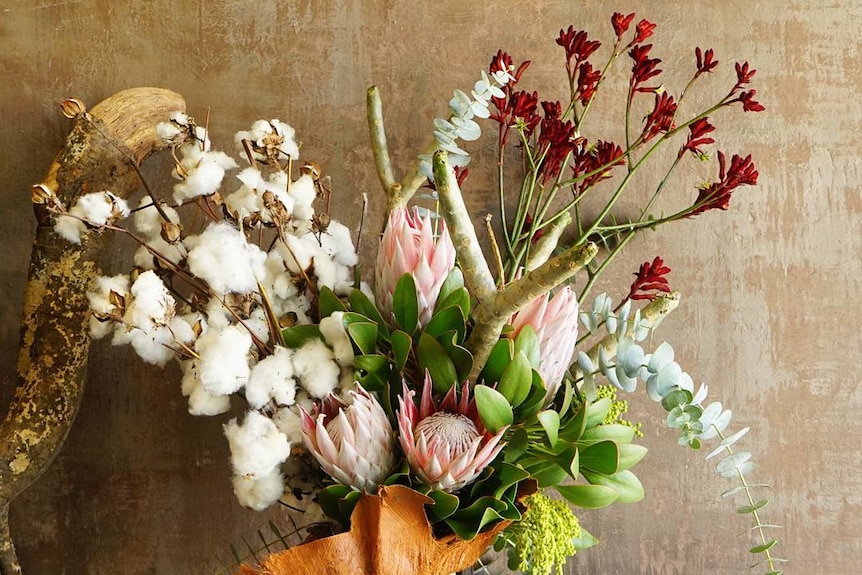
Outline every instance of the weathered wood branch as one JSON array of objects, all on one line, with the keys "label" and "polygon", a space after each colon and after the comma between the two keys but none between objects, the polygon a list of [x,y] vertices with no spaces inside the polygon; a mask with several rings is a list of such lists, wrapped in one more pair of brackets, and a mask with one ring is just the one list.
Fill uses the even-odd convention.
[{"label": "weathered wood branch", "polygon": [[[96,258],[104,239],[88,233],[79,246],[68,244],[53,232],[50,215],[44,204],[34,204],[37,225],[24,303],[20,349],[17,367],[18,383],[14,397],[0,427],[0,575],[21,573],[8,528],[8,504],[43,473],[60,449],[78,412],[83,392],[89,344],[86,291],[98,273]],[[140,88],[120,92],[100,103],[89,112],[79,114],[63,148],[52,164],[42,185],[51,190],[65,206],[71,207],[79,196],[107,189],[121,197],[127,197],[140,188],[141,182],[132,162],[139,163],[159,146],[154,128],[174,110],[185,110],[185,103],[180,95],[164,89]]]}]

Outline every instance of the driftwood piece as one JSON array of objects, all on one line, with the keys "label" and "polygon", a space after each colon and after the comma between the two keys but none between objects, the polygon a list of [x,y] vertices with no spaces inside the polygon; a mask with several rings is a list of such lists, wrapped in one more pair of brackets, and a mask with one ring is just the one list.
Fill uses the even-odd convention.
[{"label": "driftwood piece", "polygon": [[[22,320],[21,343],[17,367],[18,383],[13,400],[0,427],[0,575],[21,573],[8,527],[8,504],[46,469],[62,445],[77,414],[83,392],[89,344],[86,291],[98,273],[96,258],[104,239],[89,233],[77,247],[54,235],[46,206],[33,204],[38,224],[31,259]],[[168,90],[153,88],[137,88],[120,92],[98,104],[88,113],[80,111],[73,129],[42,183],[67,207],[71,207],[79,196],[108,189],[120,197],[128,197],[140,187],[141,183],[136,167],[159,145],[154,128],[174,110],[185,110],[185,103],[181,96]]]},{"label": "driftwood piece", "polygon": [[423,508],[431,499],[407,487],[395,485],[381,487],[379,495],[362,495],[351,517],[351,528],[348,532],[306,543],[267,557],[259,567],[241,566],[238,575],[446,575],[472,566],[495,538],[510,522],[503,521],[469,541],[462,540],[456,535],[449,535],[441,539],[435,538]]}]

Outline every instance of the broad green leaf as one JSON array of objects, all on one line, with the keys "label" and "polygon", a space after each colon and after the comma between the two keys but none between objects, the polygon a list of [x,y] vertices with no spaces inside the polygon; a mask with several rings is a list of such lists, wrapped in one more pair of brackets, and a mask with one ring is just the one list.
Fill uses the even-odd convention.
[{"label": "broad green leaf", "polygon": [[470,297],[469,292],[464,288],[462,287],[457,289],[442,299],[438,298],[435,308],[441,310],[451,307],[456,306],[462,310],[464,317],[469,317],[470,309]]},{"label": "broad green leaf", "polygon": [[619,459],[618,470],[621,471],[629,469],[638,463],[644,458],[648,451],[646,447],[634,444],[616,444],[619,451]]},{"label": "broad green leaf", "polygon": [[321,318],[327,317],[338,311],[347,311],[347,309],[343,302],[338,298],[330,288],[324,285],[320,288],[318,296],[318,307]]},{"label": "broad green leaf", "polygon": [[412,345],[412,339],[406,332],[399,330],[394,330],[391,335],[391,343],[396,367],[398,371],[402,371],[407,363]]},{"label": "broad green leaf", "polygon": [[604,421],[611,408],[611,400],[606,397],[589,404],[587,411],[587,418],[585,428],[588,429],[595,427]]},{"label": "broad green leaf", "polygon": [[580,450],[580,465],[583,470],[585,468],[602,474],[609,475],[616,473],[619,465],[619,452],[616,444],[611,441],[601,441]]},{"label": "broad green leaf", "polygon": [[464,382],[472,370],[473,364],[473,356],[467,349],[458,344],[458,334],[454,331],[449,331],[442,334],[437,340],[446,352],[454,364],[458,377],[459,382]]},{"label": "broad green leaf", "polygon": [[528,396],[518,407],[517,412],[519,421],[525,420],[536,414],[544,405],[545,401],[546,391],[541,378],[536,370],[532,370],[531,382],[531,387]]},{"label": "broad green leaf", "polygon": [[589,403],[585,403],[575,415],[567,420],[563,425],[560,432],[560,436],[568,442],[573,443],[580,440],[585,431],[586,415]]},{"label": "broad green leaf", "polygon": [[369,373],[374,373],[384,369],[389,366],[389,359],[385,356],[378,354],[367,354],[363,355],[357,356],[354,359],[354,366]]},{"label": "broad green leaf", "polygon": [[584,431],[578,442],[580,443],[589,444],[601,441],[610,440],[616,443],[630,443],[634,437],[634,428],[621,424],[609,424],[607,425],[601,425]]},{"label": "broad green leaf", "polygon": [[295,349],[300,347],[309,341],[316,338],[325,341],[317,324],[309,324],[307,325],[299,325],[288,328],[282,329],[282,336],[286,347]]},{"label": "broad green leaf", "polygon": [[417,351],[419,365],[423,372],[427,369],[431,376],[433,384],[433,390],[438,393],[444,393],[457,383],[458,377],[455,366],[445,349],[438,341],[428,334],[423,332],[420,336]]},{"label": "broad green leaf", "polygon": [[515,357],[504,369],[497,389],[502,393],[513,407],[517,407],[527,398],[532,386],[533,369],[527,356],[523,351],[516,351]]},{"label": "broad green leaf", "polygon": [[440,310],[434,314],[428,325],[423,328],[425,332],[436,338],[449,331],[453,331],[457,333],[459,342],[463,342],[466,330],[466,322],[460,307],[452,306]]},{"label": "broad green leaf", "polygon": [[478,412],[484,426],[490,433],[495,434],[504,427],[512,424],[513,420],[512,408],[507,399],[498,391],[484,385],[478,385],[474,387],[474,395]]},{"label": "broad green leaf", "polygon": [[514,463],[527,452],[528,444],[528,436],[526,430],[522,428],[518,428],[511,436],[506,447],[503,452],[505,462]]},{"label": "broad green leaf", "polygon": [[438,490],[432,490],[425,494],[434,501],[433,505],[427,507],[429,514],[436,520],[441,520],[453,514],[458,509],[459,503],[458,496]]},{"label": "broad green leaf", "polygon": [[470,540],[487,525],[505,518],[503,514],[508,506],[506,503],[489,496],[478,499],[469,506],[458,510],[444,521],[464,540]]},{"label": "broad green leaf", "polygon": [[539,369],[540,355],[539,342],[536,334],[533,328],[528,324],[523,326],[515,340],[515,353],[523,352],[527,358],[531,367],[535,369]]},{"label": "broad green leaf", "polygon": [[418,304],[415,283],[411,274],[405,273],[398,281],[393,297],[393,313],[395,317],[396,324],[402,329],[409,334],[414,334],[418,323]]},{"label": "broad green leaf", "polygon": [[572,540],[573,545],[578,552],[585,550],[598,544],[599,540],[581,526],[580,531],[580,535]]},{"label": "broad green leaf", "polygon": [[440,304],[445,302],[446,298],[456,291],[464,287],[463,275],[461,271],[458,267],[454,267],[449,273],[441,286],[435,306],[434,314],[445,307]]},{"label": "broad green leaf", "polygon": [[550,409],[539,412],[536,416],[547,436],[550,447],[554,447],[557,444],[560,421],[559,415],[555,410]]},{"label": "broad green leaf", "polygon": [[341,521],[342,515],[339,508],[339,501],[352,491],[350,487],[343,485],[337,484],[328,487],[320,491],[318,495],[318,502],[324,514],[329,517]]},{"label": "broad green leaf", "polygon": [[592,485],[602,485],[616,489],[620,495],[618,501],[622,503],[634,503],[642,500],[644,496],[644,489],[639,479],[630,470],[620,471],[612,475],[595,474],[584,470],[581,471],[584,476]]},{"label": "broad green leaf", "polygon": [[537,459],[538,460],[521,461],[522,465],[537,482],[540,488],[552,487],[557,485],[568,478],[567,470],[562,468],[554,462],[550,461]]},{"label": "broad green leaf", "polygon": [[349,299],[352,311],[362,314],[379,325],[382,335],[388,335],[388,331],[387,324],[374,303],[365,293],[358,289],[355,289],[350,292]]},{"label": "broad green leaf", "polygon": [[378,324],[370,322],[354,322],[348,324],[346,329],[352,340],[363,354],[371,354],[375,352],[378,332]]},{"label": "broad green leaf", "polygon": [[523,469],[514,465],[504,463],[500,465],[500,470],[496,477],[500,483],[494,493],[494,497],[498,499],[502,498],[503,494],[506,490],[524,480],[529,478],[529,473]]},{"label": "broad green leaf", "polygon": [[618,492],[613,488],[600,485],[568,485],[570,486],[557,485],[555,488],[568,502],[575,506],[590,509],[597,509],[605,507],[616,501],[620,496]]},{"label": "broad green leaf", "polygon": [[564,414],[564,415],[568,413],[571,406],[574,395],[574,388],[571,382],[566,378],[563,383],[564,387],[564,392],[562,404],[559,413]]},{"label": "broad green leaf", "polygon": [[493,347],[488,359],[479,376],[479,382],[488,384],[492,384],[500,381],[504,370],[512,360],[514,353],[514,344],[509,338],[502,338]]}]

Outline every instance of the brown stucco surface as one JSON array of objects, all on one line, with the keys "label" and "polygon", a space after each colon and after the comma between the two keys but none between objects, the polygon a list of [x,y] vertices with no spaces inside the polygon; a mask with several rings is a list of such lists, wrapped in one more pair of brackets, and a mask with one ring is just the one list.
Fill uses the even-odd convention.
[{"label": "brown stucco surface", "polygon": [[[229,149],[233,132],[260,118],[278,117],[297,128],[305,157],[317,160],[331,177],[335,194],[333,215],[354,227],[358,220],[359,192],[368,192],[372,203],[366,247],[380,227],[383,202],[366,142],[365,87],[377,83],[384,97],[390,142],[396,166],[403,170],[422,144],[454,88],[469,88],[498,47],[535,62],[527,82],[555,98],[564,97],[561,54],[553,38],[570,23],[608,40],[610,12],[625,6],[658,23],[655,52],[668,63],[692,64],[694,46],[714,47],[723,65],[716,74],[716,92],[726,86],[733,60],[749,59],[758,72],[754,83],[768,111],[759,115],[723,114],[722,149],[752,152],[760,171],[760,186],[739,190],[728,213],[714,213],[649,234],[634,242],[601,288],[622,291],[637,264],[660,254],[673,269],[671,284],[683,292],[683,303],[656,335],[673,343],[682,366],[736,413],[736,427],[753,426],[745,445],[761,463],[755,479],[774,485],[765,520],[783,524],[781,553],[793,559],[786,572],[802,575],[857,573],[862,569],[862,429],[857,369],[862,344],[854,299],[862,286],[860,217],[859,70],[862,60],[857,36],[862,7],[858,2],[783,1],[661,2],[545,2],[379,1],[291,2],[48,0],[0,0],[0,182],[0,362],[3,399],[12,394],[22,298],[33,228],[29,186],[40,180],[71,126],[56,107],[68,95],[93,104],[119,90],[144,84],[166,87],[184,94],[192,113],[202,119],[209,107],[213,141]],[[12,527],[26,575],[154,574],[197,573],[217,555],[225,557],[269,517],[241,509],[233,499],[222,418],[196,419],[187,414],[173,367],[163,371],[142,365],[129,350],[93,345],[83,407],[63,450],[49,471],[11,507]],[[746,542],[737,535],[749,526],[719,494],[733,484],[716,476],[698,454],[680,448],[663,423],[663,411],[639,395],[630,401],[643,422],[650,454],[639,470],[648,492],[642,504],[580,514],[582,521],[604,543],[573,561],[568,573],[673,575],[695,573],[726,575],[747,572]],[[481,211],[491,205],[490,180],[491,147],[474,147],[477,172],[465,190],[469,206]],[[698,168],[675,177],[672,193],[689,198],[706,172]],[[598,110],[592,128],[619,135],[619,116],[611,108]],[[115,243],[104,262],[116,272],[127,265],[128,246]],[[167,190],[166,163],[155,161],[146,169],[153,186]],[[683,76],[670,74],[664,81],[677,91]]]}]

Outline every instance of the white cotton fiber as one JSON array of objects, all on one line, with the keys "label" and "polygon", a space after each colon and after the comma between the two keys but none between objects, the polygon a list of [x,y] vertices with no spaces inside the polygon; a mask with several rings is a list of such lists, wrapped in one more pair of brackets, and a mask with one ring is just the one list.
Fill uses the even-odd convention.
[{"label": "white cotton fiber", "polygon": [[294,352],[293,362],[296,377],[310,396],[317,398],[323,398],[338,386],[340,374],[340,368],[334,359],[333,353],[327,345],[317,338],[313,338]]},{"label": "white cotton fiber", "polygon": [[248,360],[248,353],[252,344],[252,338],[246,329],[238,325],[231,325],[219,330],[211,327],[197,339],[195,347],[200,357],[199,370],[199,377],[205,389],[211,393],[219,395],[226,395],[236,392],[247,382],[250,371]]},{"label": "white cotton fiber", "polygon": [[[133,220],[134,229],[141,235],[150,240],[160,237],[162,224],[164,221],[156,208],[153,204],[153,200],[146,194],[141,200],[139,204],[139,209],[134,213]],[[165,204],[162,204],[162,209],[168,217],[171,222],[176,223],[180,221],[179,215],[175,209]]]},{"label": "white cotton fiber", "polygon": [[303,175],[289,185],[288,195],[294,200],[292,215],[296,220],[310,220],[314,214],[312,205],[316,197],[316,190],[312,178],[308,175]]},{"label": "white cotton fiber", "polygon": [[249,293],[256,290],[258,279],[265,277],[265,266],[266,254],[255,245],[247,242],[244,234],[226,222],[211,223],[202,234],[187,239],[186,244],[190,249],[188,255],[189,270],[198,277],[206,281],[213,290],[220,294],[231,293]]},{"label": "white cotton fiber", "polygon": [[335,312],[328,317],[321,319],[319,326],[321,333],[326,341],[332,349],[336,360],[342,367],[353,365],[354,357],[353,346],[345,329],[343,323],[343,318],[344,312]]},{"label": "white cotton fiber", "polygon": [[146,271],[138,276],[131,288],[132,301],[128,303],[124,320],[129,325],[145,331],[168,324],[175,314],[175,301],[168,291],[161,279],[152,271]]},{"label": "white cotton fiber", "polygon": [[292,350],[277,345],[273,354],[259,361],[252,369],[245,390],[246,398],[252,408],[259,409],[273,399],[277,405],[288,406],[294,404],[296,391],[296,383],[294,379],[293,356]]},{"label": "white cotton fiber", "polygon": [[287,438],[289,442],[294,443],[301,444],[303,440],[302,431],[302,421],[297,406],[283,407],[277,410],[272,417],[272,420],[277,427]]},{"label": "white cotton fiber", "polygon": [[256,511],[261,511],[278,501],[284,491],[284,481],[280,471],[276,468],[266,475],[260,478],[252,478],[241,476],[234,476],[232,481],[235,495],[240,504]]},{"label": "white cotton fiber", "polygon": [[224,431],[229,443],[233,468],[236,475],[257,477],[261,478],[271,473],[273,469],[288,458],[290,453],[290,444],[284,434],[280,432],[270,419],[256,411],[249,411],[241,425],[234,419],[224,426]]},{"label": "white cotton fiber", "polygon": [[[101,276],[96,279],[94,290],[87,293],[89,308],[94,314],[103,315],[111,315],[117,311],[116,307],[111,301],[111,291],[129,301],[129,275],[121,275],[111,276]],[[90,334],[95,339],[99,339],[107,335],[114,327],[114,323],[110,321],[100,321],[94,316],[90,316]]]}]

